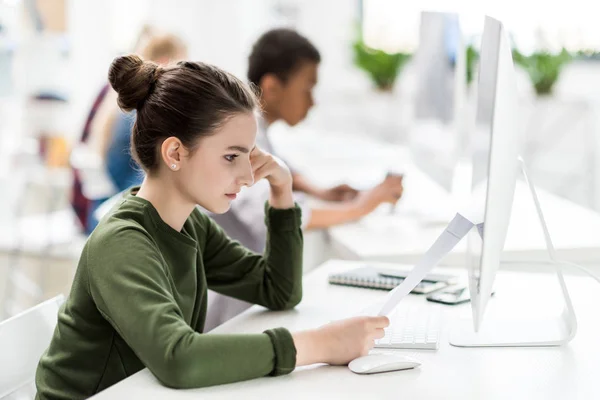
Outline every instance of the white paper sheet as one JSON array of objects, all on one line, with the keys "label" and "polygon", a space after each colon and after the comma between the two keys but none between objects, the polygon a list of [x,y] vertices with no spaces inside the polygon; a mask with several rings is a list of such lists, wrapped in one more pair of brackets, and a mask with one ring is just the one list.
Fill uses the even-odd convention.
[{"label": "white paper sheet", "polygon": [[421,260],[416,265],[406,279],[388,294],[378,314],[379,316],[389,315],[403,298],[413,290],[439,262],[444,256],[450,252],[471,229],[475,225],[458,212],[452,220],[434,243],[423,256]]}]

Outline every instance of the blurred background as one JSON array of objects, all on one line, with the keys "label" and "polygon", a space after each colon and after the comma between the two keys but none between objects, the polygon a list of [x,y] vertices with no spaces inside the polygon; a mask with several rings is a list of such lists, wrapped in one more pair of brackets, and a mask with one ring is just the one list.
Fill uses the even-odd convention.
[{"label": "blurred background", "polygon": [[[113,57],[134,50],[147,27],[177,35],[187,47],[188,58],[218,65],[245,80],[248,56],[255,39],[272,27],[292,27],[304,35],[318,48],[322,56],[314,107],[305,121],[293,128],[280,124],[272,127],[274,140],[285,158],[306,164],[305,149],[330,139],[342,144],[330,157],[344,157],[346,144],[369,140],[396,146],[408,145],[417,120],[441,103],[438,116],[449,124],[458,113],[471,116],[478,54],[484,14],[489,14],[503,21],[512,38],[527,137],[524,153],[537,185],[556,195],[593,210],[600,211],[600,56],[600,25],[589,1],[552,2],[537,0],[493,2],[458,1],[330,0],[169,0],[0,0],[0,320],[62,292],[67,294],[86,235],[71,205],[74,171],[73,150],[81,140],[86,121],[100,90],[107,84],[107,70]],[[422,27],[423,11],[441,12],[453,16],[460,29],[449,29],[442,37],[460,36],[461,49],[448,49],[460,59],[465,71],[463,86],[441,83],[426,93],[421,78],[425,66],[417,55],[426,50]],[[444,106],[457,98],[457,87],[464,108],[444,110]]]}]

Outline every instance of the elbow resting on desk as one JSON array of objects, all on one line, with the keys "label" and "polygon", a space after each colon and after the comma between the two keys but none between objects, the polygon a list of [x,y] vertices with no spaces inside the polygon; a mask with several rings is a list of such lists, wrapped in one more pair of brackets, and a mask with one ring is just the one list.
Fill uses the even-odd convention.
[{"label": "elbow resting on desk", "polygon": [[[194,369],[190,368],[186,360],[178,355],[181,350],[177,349],[182,342],[188,340],[186,336],[182,336],[174,346],[168,350],[163,362],[158,365],[147,365],[148,368],[157,379],[166,387],[177,389],[183,389],[197,387],[204,387],[216,384],[208,381],[208,375],[206,381],[201,380],[199,381],[197,376],[192,377],[190,375]],[[191,385],[192,381],[195,384]]]},{"label": "elbow resting on desk", "polygon": [[[186,389],[201,388],[234,382],[238,380],[226,373],[215,373],[215,369],[223,368],[210,364],[214,363],[214,354],[209,356],[210,350],[209,339],[206,334],[201,334],[194,332],[180,336],[175,343],[165,349],[164,358],[158,362],[154,362],[146,365],[150,371],[164,386],[175,389]],[[192,343],[199,340],[204,342],[202,353],[199,353],[197,357],[190,357],[190,354],[197,350]],[[203,360],[204,355],[209,358]]]},{"label": "elbow resting on desk", "polygon": [[[188,388],[186,384],[185,378],[182,378],[184,372],[179,368],[173,368],[178,363],[174,362],[169,364],[173,367],[168,367],[166,366],[159,371],[155,370],[150,370],[153,374],[164,386],[175,389],[184,389]],[[202,385],[199,387],[206,386],[210,386],[208,385]]]},{"label": "elbow resting on desk", "polygon": [[302,298],[302,287],[300,284],[298,287],[294,287],[284,298],[284,293],[279,293],[276,295],[271,296],[272,298],[267,307],[270,310],[275,311],[279,311],[290,310],[294,308],[301,302]]},{"label": "elbow resting on desk", "polygon": [[200,378],[198,381],[198,376],[191,377],[189,374],[190,368],[183,363],[173,359],[173,360],[166,362],[165,365],[158,369],[151,370],[154,376],[165,386],[174,389],[189,389],[213,386],[230,382],[221,382],[211,381],[207,373],[204,379]]},{"label": "elbow resting on desk", "polygon": [[286,303],[281,306],[283,307],[272,309],[274,310],[281,311],[286,310],[290,310],[294,308],[301,302],[302,298],[302,291],[301,289],[295,293],[292,293],[292,294]]}]

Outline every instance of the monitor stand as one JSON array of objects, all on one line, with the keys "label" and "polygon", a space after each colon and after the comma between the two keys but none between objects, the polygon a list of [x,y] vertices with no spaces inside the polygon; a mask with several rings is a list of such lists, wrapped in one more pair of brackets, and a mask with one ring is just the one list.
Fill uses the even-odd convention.
[{"label": "monitor stand", "polygon": [[483,321],[478,332],[474,331],[473,323],[470,318],[457,321],[450,331],[449,341],[451,345],[459,347],[521,347],[560,346],[566,344],[574,338],[577,330],[577,323],[574,310],[562,272],[563,263],[557,260],[556,254],[540,205],[534,186],[528,174],[523,160],[519,157],[522,172],[530,190],[544,235],[549,257],[548,264],[556,266],[556,274],[561,290],[564,302],[564,309],[559,317],[543,319],[533,317],[520,320],[509,320],[491,319]]}]

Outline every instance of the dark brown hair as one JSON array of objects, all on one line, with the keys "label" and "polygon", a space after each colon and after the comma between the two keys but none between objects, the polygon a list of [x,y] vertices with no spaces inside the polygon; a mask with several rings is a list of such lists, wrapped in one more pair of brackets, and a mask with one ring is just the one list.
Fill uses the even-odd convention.
[{"label": "dark brown hair", "polygon": [[261,78],[268,74],[273,74],[284,83],[299,68],[306,62],[320,63],[321,59],[320,54],[314,45],[306,38],[294,30],[285,28],[280,28],[268,31],[261,36],[254,45],[248,60],[248,80],[255,85],[259,86]]},{"label": "dark brown hair", "polygon": [[254,112],[258,104],[254,93],[247,85],[233,75],[214,66],[199,62],[180,62],[170,67],[162,67],[152,62],[148,62],[135,55],[114,58],[108,75],[111,86],[118,94],[118,106],[125,111],[137,110],[136,120],[132,129],[131,152],[138,164],[148,172],[154,171],[159,166],[159,148],[163,141],[169,137],[176,137],[189,149],[193,151],[201,137],[211,135],[229,119],[237,114]]}]

